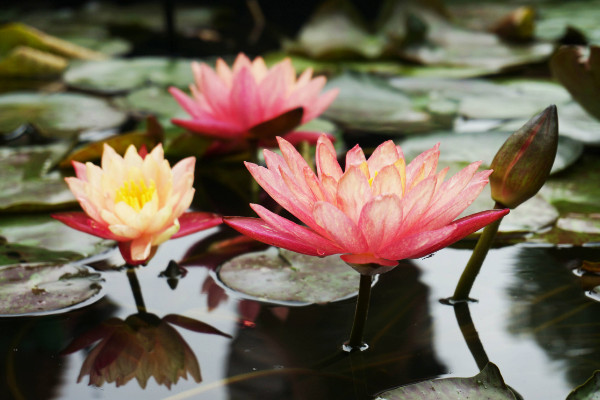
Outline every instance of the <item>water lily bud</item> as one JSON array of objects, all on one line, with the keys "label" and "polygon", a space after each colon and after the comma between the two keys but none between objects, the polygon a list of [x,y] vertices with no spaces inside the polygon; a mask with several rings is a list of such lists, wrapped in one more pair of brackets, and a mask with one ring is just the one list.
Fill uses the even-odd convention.
[{"label": "water lily bud", "polygon": [[509,137],[497,153],[490,167],[495,171],[489,177],[492,193],[492,197],[495,201],[508,208],[515,208],[536,194],[543,185],[548,177],[556,155],[558,143],[558,121],[556,105],[551,105],[537,115],[533,117],[522,127]]}]

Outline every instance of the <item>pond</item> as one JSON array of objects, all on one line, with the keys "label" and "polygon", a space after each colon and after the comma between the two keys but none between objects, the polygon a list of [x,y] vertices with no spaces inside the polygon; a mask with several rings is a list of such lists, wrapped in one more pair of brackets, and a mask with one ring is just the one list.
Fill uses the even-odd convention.
[{"label": "pond", "polygon": [[[138,269],[137,274],[148,311],[160,317],[176,314],[199,320],[231,336],[227,337],[175,328],[192,351],[200,366],[202,383],[181,379],[169,389],[150,378],[144,390],[134,379],[119,388],[114,384],[88,385],[89,375],[78,378],[86,359],[93,353],[93,345],[67,355],[61,353],[70,343],[110,318],[124,319],[138,311],[124,271],[106,271],[106,296],[92,306],[56,316],[2,320],[3,366],[7,380],[5,390],[15,398],[60,399],[124,399],[132,397],[150,399],[247,399],[257,398],[366,399],[393,387],[433,378],[474,376],[479,372],[475,358],[486,357],[498,366],[506,383],[526,399],[566,398],[572,388],[584,382],[599,367],[596,323],[600,305],[584,296],[582,279],[572,272],[582,251],[522,246],[493,249],[471,295],[480,300],[459,311],[438,301],[451,293],[471,251],[463,249],[445,249],[426,259],[404,262],[391,272],[383,274],[373,289],[366,335],[370,347],[367,351],[348,354],[341,352],[341,344],[347,339],[355,303],[352,299],[318,305],[291,307],[249,300],[215,282],[215,272],[203,267],[191,267],[173,291],[159,274],[171,259],[180,259],[205,233],[172,241],[161,247],[148,266]],[[467,325],[464,331],[469,341],[476,343],[470,351],[459,324]],[[152,368],[170,368],[168,358]],[[469,314],[479,339],[469,329]],[[598,257],[598,250],[589,250],[588,257]],[[113,356],[126,358],[130,355],[124,351]]]},{"label": "pond", "polygon": [[[46,8],[15,5],[0,11],[0,400],[159,399],[286,399],[429,400],[465,398],[591,400],[600,398],[600,225],[600,56],[599,1],[474,2],[470,1],[427,2],[342,0],[270,2],[126,2],[50,2]],[[459,227],[456,219],[504,205],[513,208],[504,218],[467,302],[448,303],[482,233],[471,216]],[[373,282],[362,351],[343,351],[353,326],[360,280],[379,267]],[[492,188],[511,180],[512,195],[540,174],[544,177],[523,203],[509,204]],[[479,192],[492,165],[501,171]],[[468,190],[445,186],[453,174]],[[494,161],[500,147],[508,154],[504,164]],[[242,236],[232,228],[287,251]],[[103,179],[90,163],[103,166]],[[520,145],[505,145],[518,136]]]}]

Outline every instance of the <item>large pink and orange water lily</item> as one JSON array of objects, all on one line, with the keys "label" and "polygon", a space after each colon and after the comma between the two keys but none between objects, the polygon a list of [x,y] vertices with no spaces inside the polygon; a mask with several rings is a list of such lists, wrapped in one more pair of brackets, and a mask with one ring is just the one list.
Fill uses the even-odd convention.
[{"label": "large pink and orange water lily", "polygon": [[157,246],[169,239],[184,236],[220,224],[223,218],[215,214],[202,212],[185,212],[191,204],[194,194],[193,183],[194,177],[195,157],[189,157],[180,161],[172,168],[164,156],[162,145],[158,145],[148,154],[144,147],[139,153],[132,144],[122,158],[113,148],[105,144],[100,167],[90,163],[72,162],[77,176],[64,179],[85,212],[69,212],[53,214],[53,217],[73,228],[103,238],[118,241],[121,253],[126,262],[131,265],[145,264],[151,257]]},{"label": "large pink and orange water lily", "polygon": [[[190,85],[191,97],[175,87],[170,87],[170,92],[186,112],[192,117],[188,120],[173,119],[172,122],[193,132],[223,141],[243,143],[250,139],[259,139],[262,145],[270,145],[276,135],[288,134],[295,126],[309,121],[320,115],[333,101],[339,92],[336,88],[320,94],[327,80],[324,76],[313,77],[312,68],[307,69],[297,78],[289,57],[269,68],[260,56],[251,61],[245,54],[239,54],[231,68],[222,59],[218,59],[214,70],[205,63],[192,62],[192,68],[196,84]],[[320,135],[314,132],[291,132],[288,138],[293,142],[305,140],[315,143]],[[269,123],[282,116],[279,122]]]},{"label": "large pink and orange water lily", "polygon": [[260,241],[304,254],[319,256],[341,254],[341,258],[364,275],[384,272],[397,265],[398,260],[423,257],[453,243],[508,213],[508,210],[491,210],[456,219],[476,198],[487,183],[491,170],[477,172],[481,162],[474,162],[446,181],[447,168],[436,172],[439,155],[439,144],[419,155],[407,165],[401,149],[391,141],[383,142],[367,160],[359,145],[347,152],[345,170],[339,165],[334,147],[327,137],[321,136],[316,147],[316,175],[291,144],[284,139],[278,138],[282,156],[264,149],[267,168],[250,163],[245,163],[253,177],[270,196],[305,225],[299,225],[272,212],[257,204],[250,205],[261,218],[225,217],[225,222],[240,232]]}]

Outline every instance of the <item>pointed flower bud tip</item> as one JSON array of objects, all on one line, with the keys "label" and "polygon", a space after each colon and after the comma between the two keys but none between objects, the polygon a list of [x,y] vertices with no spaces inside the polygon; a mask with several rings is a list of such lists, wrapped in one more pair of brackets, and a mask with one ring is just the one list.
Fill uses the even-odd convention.
[{"label": "pointed flower bud tip", "polygon": [[493,172],[489,178],[493,199],[504,206],[510,208],[516,207],[536,194],[543,185],[548,177],[555,159],[558,145],[558,122],[557,109],[555,105],[551,105],[543,111],[530,119],[526,124],[509,137],[497,153],[491,165]]}]

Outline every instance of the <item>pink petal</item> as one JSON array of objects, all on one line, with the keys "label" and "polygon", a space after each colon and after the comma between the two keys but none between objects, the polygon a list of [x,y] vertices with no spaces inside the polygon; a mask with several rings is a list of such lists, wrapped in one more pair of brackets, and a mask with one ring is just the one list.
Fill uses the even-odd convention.
[{"label": "pink petal", "polygon": [[230,89],[212,69],[205,64],[201,64],[200,68],[202,80],[201,90],[208,104],[211,108],[216,118],[224,120],[231,118],[232,113],[230,107]]},{"label": "pink petal", "polygon": [[381,170],[385,167],[389,165],[393,164],[398,160],[399,156],[397,151],[396,146],[392,140],[388,140],[377,147],[368,159],[368,163],[370,175],[372,178],[375,174],[375,173]]},{"label": "pink petal", "polygon": [[352,166],[360,165],[364,162],[366,162],[366,158],[362,150],[359,145],[355,145],[353,148],[346,153],[346,157],[345,172]]},{"label": "pink petal", "polygon": [[77,230],[96,236],[106,239],[119,241],[124,239],[123,238],[113,234],[108,228],[108,227],[90,218],[84,212],[64,212],[62,213],[51,214],[51,217],[60,221],[70,227]]},{"label": "pink petal", "polygon": [[232,66],[232,70],[234,75],[238,74],[243,68],[246,68],[250,69],[252,68],[252,64],[248,57],[243,53],[239,52]]},{"label": "pink petal", "polygon": [[434,147],[420,154],[408,164],[406,168],[407,186],[409,189],[413,187],[422,180],[434,173],[437,166],[437,162],[439,157],[439,142]]},{"label": "pink petal", "polygon": [[305,123],[317,117],[323,113],[331,104],[335,99],[339,93],[339,89],[332,89],[319,96],[317,100],[313,102],[304,104],[305,112],[303,116],[302,123]]},{"label": "pink petal", "polygon": [[344,249],[347,252],[356,254],[368,252],[368,246],[366,241],[357,225],[345,214],[339,209],[327,202],[316,202],[313,212],[315,222],[325,230],[332,241]]},{"label": "pink petal", "polygon": [[317,249],[307,245],[296,237],[286,232],[278,230],[259,218],[235,217],[224,217],[223,222],[239,232],[253,239],[275,246],[283,248],[300,253],[315,256],[319,256]]},{"label": "pink petal", "polygon": [[423,226],[426,229],[436,229],[447,224],[453,220],[465,210],[479,195],[487,183],[487,179],[483,181],[479,180],[470,184],[447,204],[444,208],[440,209],[437,214],[431,215],[429,213],[424,217]]},{"label": "pink petal", "polygon": [[200,108],[198,104],[191,98],[186,94],[178,88],[174,87],[170,87],[169,92],[175,99],[184,110],[194,118],[201,118],[203,113],[199,112]]},{"label": "pink petal", "polygon": [[420,182],[416,187],[406,193],[404,197],[401,199],[402,209],[402,214],[404,219],[401,227],[396,233],[394,240],[398,240],[399,237],[408,233],[413,229],[420,230],[420,219],[425,211],[429,206],[436,183],[434,177],[429,178]]},{"label": "pink petal", "polygon": [[306,169],[310,170],[310,168],[306,161],[291,144],[281,137],[277,137],[278,144],[284,158],[295,179],[304,191],[310,191],[304,177]]},{"label": "pink petal", "polygon": [[338,183],[337,196],[337,206],[349,217],[357,224],[363,207],[371,198],[372,194],[368,180],[358,166],[351,166],[344,174]]},{"label": "pink petal", "polygon": [[216,226],[223,222],[222,216],[207,212],[188,212],[181,215],[178,219],[180,226],[179,231],[172,236],[173,239],[181,237]]},{"label": "pink petal", "polygon": [[204,117],[206,118],[192,120],[172,119],[171,122],[176,125],[183,127],[193,132],[207,136],[213,137],[218,139],[227,140],[235,139],[243,136],[244,130],[238,125],[236,121],[224,121],[216,119],[213,117]]},{"label": "pink petal", "polygon": [[132,241],[127,241],[125,242],[119,242],[118,246],[121,254],[126,263],[133,266],[138,265],[143,265],[148,261],[149,257],[145,259],[135,259],[132,255]]},{"label": "pink petal", "polygon": [[255,125],[264,121],[263,109],[259,95],[257,84],[251,72],[249,67],[241,69],[237,74],[235,74],[229,98],[231,110],[231,117],[236,119],[239,124],[246,130]]},{"label": "pink petal", "polygon": [[391,239],[395,236],[394,234],[398,229],[402,221],[402,212],[400,199],[394,195],[376,196],[364,206],[360,215],[359,223],[359,227],[363,234],[369,244],[369,248],[373,253],[378,254],[379,249],[386,246]]},{"label": "pink petal", "polygon": [[77,178],[85,182],[87,182],[87,169],[85,164],[77,161],[72,161],[72,165],[75,171],[76,175]]},{"label": "pink petal", "polygon": [[507,214],[510,210],[504,209],[502,210],[491,210],[478,213],[455,221],[451,224],[437,230],[421,232],[415,235],[403,238],[390,244],[379,252],[380,256],[391,259],[419,258],[448,246]]},{"label": "pink petal", "polygon": [[215,68],[217,73],[228,87],[231,87],[233,80],[233,74],[231,70],[224,60],[220,58],[218,58],[216,62],[216,66]]},{"label": "pink petal", "polygon": [[261,102],[263,106],[265,119],[270,119],[282,113],[286,104],[285,101],[287,89],[284,66],[283,64],[278,64],[270,69],[266,77],[261,82],[258,89],[261,98]]},{"label": "pink petal", "polygon": [[279,204],[297,218],[310,227],[319,232],[319,228],[315,223],[311,210],[302,207],[301,203],[295,200],[296,199],[279,174],[263,167],[260,167],[254,164],[245,162],[246,167],[260,186]]},{"label": "pink petal", "polygon": [[395,194],[399,198],[403,198],[403,187],[405,186],[405,182],[403,183],[402,177],[394,165],[388,165],[379,171],[379,172],[372,181],[372,191],[374,196],[388,194]]},{"label": "pink petal", "polygon": [[[305,85],[293,91],[288,98],[286,103],[286,107],[293,108],[301,106],[308,108],[315,103],[326,82],[326,78],[322,76],[318,76]],[[295,79],[295,75],[293,78]]]},{"label": "pink petal", "polygon": [[257,204],[251,204],[252,209],[266,222],[277,230],[285,232],[295,237],[302,242],[311,247],[315,248],[318,254],[322,256],[340,253],[343,251],[340,247],[331,242],[326,238],[305,227],[296,224],[276,214]]},{"label": "pink petal", "polygon": [[323,135],[318,140],[316,148],[316,166],[319,179],[323,180],[323,176],[331,176],[336,181],[340,179],[343,173],[343,172],[337,160],[337,157],[335,149],[331,141],[327,137]]}]

